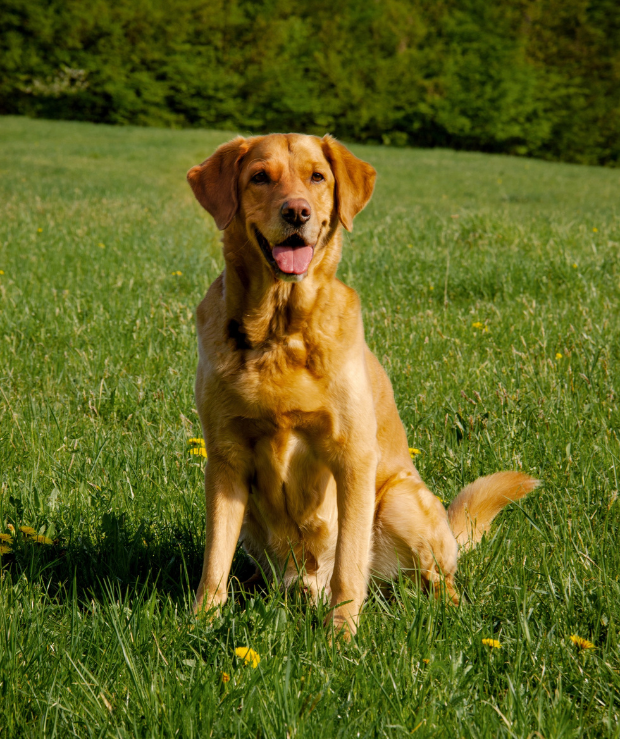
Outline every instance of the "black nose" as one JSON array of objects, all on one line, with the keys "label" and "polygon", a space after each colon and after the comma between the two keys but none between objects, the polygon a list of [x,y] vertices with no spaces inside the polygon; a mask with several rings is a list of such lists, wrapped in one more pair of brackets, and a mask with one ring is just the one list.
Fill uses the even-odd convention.
[{"label": "black nose", "polygon": [[283,203],[281,210],[281,215],[284,221],[295,226],[300,226],[304,224],[310,219],[311,213],[311,208],[309,203],[304,199],[292,199]]}]

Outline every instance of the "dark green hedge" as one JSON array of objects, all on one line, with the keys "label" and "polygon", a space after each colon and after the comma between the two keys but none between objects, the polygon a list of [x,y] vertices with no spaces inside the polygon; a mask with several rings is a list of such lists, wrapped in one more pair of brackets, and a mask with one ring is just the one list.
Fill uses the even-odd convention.
[{"label": "dark green hedge", "polygon": [[344,139],[516,153],[583,163],[619,164],[620,160],[620,3],[616,0],[308,0],[298,4],[285,0],[2,0],[0,7],[0,113],[142,125],[197,126],[259,132],[296,130],[321,134],[327,130]]}]

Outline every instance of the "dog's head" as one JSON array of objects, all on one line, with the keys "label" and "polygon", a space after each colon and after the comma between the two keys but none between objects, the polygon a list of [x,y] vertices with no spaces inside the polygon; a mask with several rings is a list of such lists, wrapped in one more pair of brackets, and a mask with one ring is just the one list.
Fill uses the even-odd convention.
[{"label": "dog's head", "polygon": [[258,251],[278,280],[301,281],[320,257],[339,220],[347,230],[351,230],[353,218],[364,208],[372,193],[376,174],[374,168],[356,157],[328,134],[323,139],[297,134],[274,134],[249,138],[239,137],[219,147],[211,157],[188,172],[188,180],[198,201],[213,217],[220,230],[243,227],[247,238],[247,248]]}]

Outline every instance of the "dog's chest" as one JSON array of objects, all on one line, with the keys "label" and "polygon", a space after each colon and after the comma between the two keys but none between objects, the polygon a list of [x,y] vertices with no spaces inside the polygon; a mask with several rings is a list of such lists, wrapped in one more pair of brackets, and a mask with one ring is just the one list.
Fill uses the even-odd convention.
[{"label": "dog's chest", "polygon": [[281,545],[286,548],[291,541],[314,540],[326,538],[336,524],[337,518],[335,483],[332,475],[309,440],[302,434],[288,430],[278,430],[277,432],[257,439],[253,451],[253,472],[250,484],[247,529],[269,547]]},{"label": "dog's chest", "polygon": [[321,363],[319,356],[312,356],[301,336],[293,336],[258,348],[245,350],[241,361],[231,380],[237,395],[249,417],[267,415],[278,420],[285,415],[297,412],[306,414],[321,411],[323,405],[325,378],[317,369]]}]

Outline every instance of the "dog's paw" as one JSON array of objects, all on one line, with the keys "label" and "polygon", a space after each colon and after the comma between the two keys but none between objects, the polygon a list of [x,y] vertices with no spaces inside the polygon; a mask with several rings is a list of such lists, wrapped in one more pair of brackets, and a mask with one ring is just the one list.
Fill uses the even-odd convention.
[{"label": "dog's paw", "polygon": [[431,586],[432,591],[436,599],[439,600],[445,599],[446,602],[451,605],[458,606],[460,601],[460,597],[454,586],[453,579],[447,575],[445,578],[439,579],[433,582]]},{"label": "dog's paw", "polygon": [[226,596],[219,595],[217,594],[210,598],[203,595],[201,598],[200,591],[195,600],[192,607],[192,611],[195,617],[203,622],[208,623],[221,615],[221,608],[226,600]]},{"label": "dog's paw", "polygon": [[337,608],[332,610],[325,620],[325,625],[329,631],[328,638],[331,644],[334,640],[338,641],[341,640],[347,642],[351,641],[352,637],[356,635],[357,627],[355,622],[349,615],[344,613],[342,609]]}]

